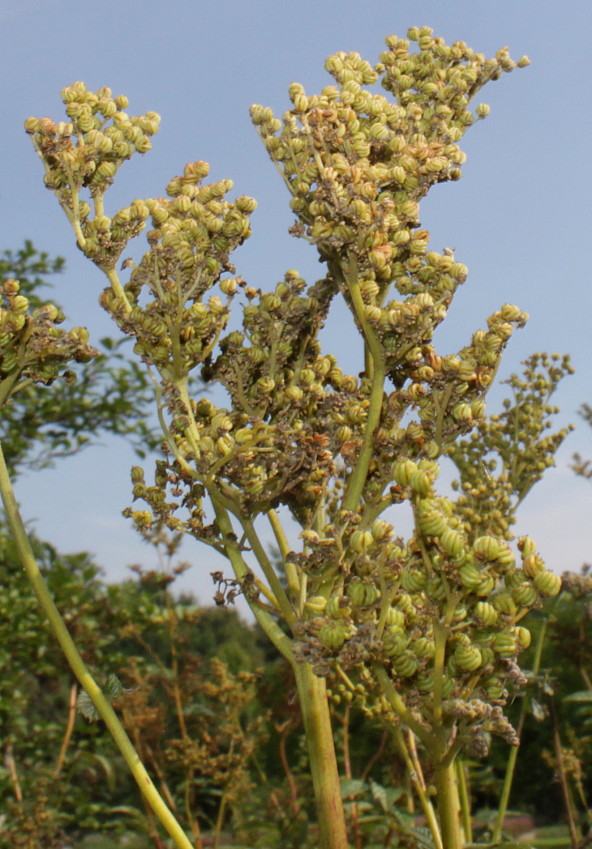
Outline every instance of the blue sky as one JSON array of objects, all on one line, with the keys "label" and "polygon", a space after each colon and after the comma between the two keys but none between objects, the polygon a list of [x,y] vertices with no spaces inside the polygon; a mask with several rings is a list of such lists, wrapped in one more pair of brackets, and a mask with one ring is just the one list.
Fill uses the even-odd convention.
[{"label": "blue sky", "polygon": [[[388,34],[404,35],[410,25],[428,25],[448,41],[461,40],[489,56],[507,44],[515,60],[527,53],[533,64],[489,85],[481,96],[491,107],[491,116],[471,129],[461,144],[469,156],[461,183],[437,186],[422,208],[422,225],[431,231],[434,250],[450,245],[469,268],[469,279],[458,295],[439,340],[445,352],[460,348],[487,316],[505,302],[516,303],[531,314],[531,321],[510,343],[500,377],[508,376],[534,350],[570,352],[577,371],[558,392],[562,423],[578,422],[577,409],[585,401],[592,402],[590,321],[591,137],[589,70],[592,15],[585,0],[533,2],[529,0],[392,2],[227,0],[161,2],[125,0],[81,4],[70,0],[0,0],[0,63],[3,79],[2,185],[0,191],[3,231],[1,248],[18,248],[27,237],[41,249],[67,257],[67,273],[57,280],[57,297],[74,323],[88,326],[94,339],[113,331],[96,300],[103,285],[100,273],[81,257],[54,198],[42,185],[41,168],[21,127],[28,115],[62,117],[59,89],[79,79],[93,89],[104,85],[129,96],[131,115],[154,109],[163,118],[152,152],[127,164],[109,195],[112,211],[138,197],[158,196],[188,160],[208,159],[213,179],[232,177],[237,194],[252,194],[260,204],[253,218],[254,237],[235,255],[239,272],[253,285],[267,289],[291,267],[312,281],[323,274],[312,248],[286,234],[292,221],[286,192],[249,122],[248,107],[253,102],[271,106],[279,115],[288,107],[287,86],[297,80],[312,94],[330,81],[322,66],[326,57],[337,50],[355,50],[374,63]],[[135,458],[122,442],[111,442],[19,482],[17,491],[26,518],[34,519],[38,532],[64,550],[91,550],[111,578],[123,577],[128,562],[148,562],[151,555],[119,513],[129,502],[129,468]],[[573,450],[592,455],[592,432],[582,424],[560,453],[558,465],[535,490],[521,512],[519,530],[534,534],[552,569],[575,568],[589,556],[592,486],[574,478],[567,466]],[[208,550],[190,543],[183,554],[197,565],[184,580],[205,602],[212,592],[207,573],[218,566]],[[325,346],[343,359],[348,370],[359,370],[347,317],[339,314],[325,332]]]}]

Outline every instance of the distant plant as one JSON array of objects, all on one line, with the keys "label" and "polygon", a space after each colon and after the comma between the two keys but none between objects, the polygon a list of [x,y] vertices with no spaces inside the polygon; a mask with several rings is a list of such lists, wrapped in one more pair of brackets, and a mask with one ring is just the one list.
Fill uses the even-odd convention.
[{"label": "distant plant", "polygon": [[[567,432],[544,438],[549,396],[569,364],[535,357],[512,383],[515,397],[501,416],[486,419],[485,399],[512,331],[528,318],[517,306],[503,304],[456,354],[440,354],[432,340],[468,270],[449,250],[429,250],[429,232],[420,225],[420,202],[435,183],[459,180],[465,155],[457,145],[470,125],[490,112],[486,104],[468,107],[484,85],[529,60],[512,61],[505,48],[488,60],[460,41],[448,46],[427,27],[410,29],[407,40],[392,35],[374,68],[355,53],[336,53],[325,64],[336,83],[309,97],[299,83],[290,86],[291,109],[279,120],[262,105],[250,108],[254,125],[289,191],[296,221],[291,231],[317,248],[326,276],[310,286],[292,269],[271,292],[263,293],[238,276],[230,255],[249,235],[255,200],[244,196],[228,202],[229,180],[206,184],[208,164],[194,161],[167,185],[167,197],[135,201],[109,217],[103,199],[120,166],[136,152],[147,153],[160,122],[156,112],[130,118],[127,98],[76,83],[62,90],[67,121],[31,118],[24,123],[45,168],[45,184],[55,194],[75,233],[78,247],[108,278],[99,302],[134,345],[153,382],[164,443],[152,483],[139,466],[132,469],[133,497],[146,505],[126,512],[143,533],[164,527],[202,541],[227,558],[235,576],[219,575],[218,601],[243,592],[260,626],[291,665],[304,718],[322,849],[346,849],[348,839],[326,680],[338,675],[346,697],[392,730],[436,849],[455,849],[471,841],[470,812],[459,754],[486,755],[491,732],[518,743],[504,710],[510,684],[524,680],[515,660],[531,641],[523,616],[560,591],[561,578],[546,569],[532,539],[523,536],[513,550],[512,514]],[[57,331],[57,311],[49,305],[33,311],[14,280],[4,283],[5,349],[0,365],[0,403],[28,382],[47,383],[59,375],[67,360],[93,358],[85,330]],[[178,847],[191,845],[149,780],[111,708],[86,673],[39,581],[1,464],[0,485],[22,558],[76,672],[118,742],[140,786]],[[359,335],[361,376],[345,375],[333,355],[322,353],[318,337],[336,298],[344,299]],[[122,281],[118,268],[127,244],[150,221],[148,252]],[[451,456],[459,468],[462,492],[456,500],[438,494],[439,459]],[[204,395],[195,399],[189,382],[196,370],[228,393],[228,410]],[[393,525],[400,504],[414,516],[414,531],[406,542]],[[243,327],[224,335],[233,299],[243,296]],[[283,564],[277,571],[264,546],[264,526],[274,534]],[[288,542],[283,520],[299,524],[302,543],[295,551]],[[368,90],[379,79],[390,98]]]},{"label": "distant plant", "polygon": [[[58,457],[70,455],[91,444],[102,434],[110,433],[125,436],[142,458],[157,445],[154,429],[149,423],[153,394],[145,370],[125,355],[126,341],[103,338],[100,355],[82,364],[64,380],[49,383],[41,394],[32,383],[22,385],[3,409],[0,431],[7,462],[13,476],[24,468],[36,469],[48,466]],[[65,262],[62,257],[51,258],[44,252],[38,252],[28,239],[22,248],[15,252],[6,249],[0,256],[0,277],[18,279],[19,295],[27,298],[32,308],[42,307],[41,289],[50,285],[46,278],[64,270]],[[58,306],[62,322],[65,317]]]}]

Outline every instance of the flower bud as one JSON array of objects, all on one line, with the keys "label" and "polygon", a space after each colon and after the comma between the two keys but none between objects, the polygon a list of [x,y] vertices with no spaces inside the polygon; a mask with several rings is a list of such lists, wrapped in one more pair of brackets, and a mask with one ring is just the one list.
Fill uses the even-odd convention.
[{"label": "flower bud", "polygon": [[562,581],[560,576],[550,571],[539,572],[534,578],[533,582],[537,590],[544,596],[553,597],[560,593],[562,585]]},{"label": "flower bud", "polygon": [[503,657],[511,657],[516,654],[518,649],[517,640],[510,633],[504,632],[500,632],[495,635],[492,641],[491,647],[495,652]]},{"label": "flower bud", "polygon": [[313,596],[306,601],[305,606],[309,611],[316,613],[323,613],[327,605],[327,599],[322,596]]},{"label": "flower bud", "polygon": [[[464,553],[464,543],[463,536],[457,531],[447,528],[446,529],[439,538],[439,542],[442,548],[450,557],[458,558]],[[480,572],[474,567],[464,567],[474,569],[480,579]]]},{"label": "flower bud", "polygon": [[335,619],[343,619],[348,618],[351,614],[351,608],[348,597],[343,596],[333,596],[327,601],[326,610],[326,615]]},{"label": "flower bud", "polygon": [[364,553],[374,544],[374,537],[370,531],[355,530],[351,535],[350,540],[350,545],[353,551],[357,553]]},{"label": "flower bud", "polygon": [[471,564],[467,564],[459,570],[459,577],[463,586],[470,590],[476,590],[481,585],[482,579],[482,575],[478,568]]},{"label": "flower bud", "polygon": [[411,642],[410,649],[414,655],[420,658],[432,658],[435,653],[435,644],[432,639],[425,637],[421,637]]},{"label": "flower bud", "polygon": [[379,592],[375,585],[366,583],[359,580],[353,580],[347,588],[347,596],[355,608],[368,606],[374,604],[379,597]]},{"label": "flower bud", "polygon": [[343,645],[350,634],[348,626],[344,623],[332,622],[322,626],[317,635],[319,640],[324,646],[333,651],[339,650]]},{"label": "flower bud", "polygon": [[466,645],[460,644],[455,647],[454,657],[459,669],[466,672],[473,672],[482,665],[482,654],[478,647],[470,644]]},{"label": "flower bud", "polygon": [[416,569],[405,569],[401,576],[401,585],[404,590],[411,593],[419,592],[425,587],[427,579],[425,573]]},{"label": "flower bud", "polygon": [[400,677],[412,677],[419,668],[419,660],[415,655],[408,651],[397,657],[393,661],[393,668]]},{"label": "flower bud", "polygon": [[529,582],[523,582],[516,587],[512,589],[511,594],[518,607],[529,608],[535,605],[539,598],[539,594],[535,586]]},{"label": "flower bud", "polygon": [[493,605],[488,602],[481,601],[476,604],[474,611],[474,616],[479,622],[485,626],[490,626],[496,623],[498,619],[498,613]]},{"label": "flower bud", "polygon": [[405,486],[409,485],[412,474],[417,471],[417,466],[412,460],[407,459],[405,460],[399,460],[394,462],[391,468],[391,473],[395,482],[401,486]]}]

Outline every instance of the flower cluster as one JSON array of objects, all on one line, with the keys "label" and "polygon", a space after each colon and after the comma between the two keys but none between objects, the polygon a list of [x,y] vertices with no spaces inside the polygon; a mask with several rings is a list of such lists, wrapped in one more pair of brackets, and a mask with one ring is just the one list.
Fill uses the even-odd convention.
[{"label": "flower cluster", "polygon": [[[457,144],[473,121],[489,113],[487,105],[479,105],[474,116],[467,106],[485,83],[516,67],[504,49],[489,61],[459,41],[449,47],[426,27],[408,31],[409,40],[392,36],[387,39],[387,48],[375,69],[356,53],[338,53],[326,60],[326,68],[338,84],[325,87],[319,95],[307,96],[301,84],[292,84],[289,93],[294,108],[278,120],[267,107],[253,106],[250,113],[269,153],[279,169],[293,197],[290,205],[300,220],[295,232],[314,243],[324,258],[330,259],[346,250],[358,258],[360,280],[379,284],[368,289],[368,303],[380,303],[384,284],[394,279],[400,293],[421,292],[440,264],[448,271],[439,288],[442,293],[451,292],[467,276],[463,265],[440,257],[425,261],[428,232],[419,228],[419,201],[434,183],[459,179],[465,156]],[[381,79],[383,88],[395,96],[394,102],[365,88]],[[410,40],[418,43],[419,52],[410,52]],[[517,64],[522,67],[529,63],[525,56]]]},{"label": "flower cluster", "polygon": [[[149,212],[139,201],[119,213],[113,220],[104,214],[103,197],[121,165],[135,153],[145,153],[151,149],[151,137],[158,131],[160,118],[156,112],[147,112],[144,116],[130,117],[124,110],[128,105],[128,98],[122,95],[113,97],[110,89],[105,87],[91,93],[81,81],[61,90],[68,121],[56,123],[48,117],[27,119],[24,124],[45,167],[45,185],[54,192],[76,231],[79,246],[90,259],[103,269],[112,269],[128,240],[142,231]],[[90,204],[80,196],[86,189],[94,205],[94,218]]]},{"label": "flower cluster", "polygon": [[460,481],[454,485],[462,490],[456,505],[462,513],[465,527],[472,530],[472,534],[492,533],[511,539],[516,508],[548,468],[553,465],[555,453],[573,427],[569,426],[548,434],[552,418],[559,410],[548,402],[562,379],[573,372],[568,356],[535,354],[525,361],[523,375],[513,374],[505,383],[511,387],[513,397],[504,399],[502,412],[482,419],[469,438],[458,441],[450,447],[449,454],[460,472]]},{"label": "flower cluster", "polygon": [[6,404],[11,396],[21,388],[31,382],[49,385],[58,377],[73,381],[76,375],[70,370],[63,371],[64,366],[71,362],[87,362],[99,354],[88,343],[89,336],[86,328],[76,327],[67,332],[57,327],[65,318],[53,304],[45,304],[31,310],[28,298],[19,293],[19,282],[13,279],[6,279],[1,286],[0,327],[0,405]]}]

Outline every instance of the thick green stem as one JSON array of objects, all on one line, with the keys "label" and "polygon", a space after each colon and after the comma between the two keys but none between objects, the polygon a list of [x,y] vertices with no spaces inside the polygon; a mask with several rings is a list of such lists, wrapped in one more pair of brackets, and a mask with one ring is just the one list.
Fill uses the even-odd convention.
[{"label": "thick green stem", "polygon": [[92,677],[83,661],[49,592],[36,560],[19,511],[8,473],[1,444],[0,445],[0,489],[8,523],[21,563],[67,660],[78,681],[88,694],[92,702],[108,729],[132,773],[147,803],[158,818],[179,849],[193,849],[185,833],[157,791],[114,710]]},{"label": "thick green stem", "polygon": [[464,843],[461,827],[461,814],[456,776],[455,762],[445,764],[439,763],[435,764],[434,779],[437,796],[437,806],[443,849],[463,849]]},{"label": "thick green stem", "polygon": [[306,663],[293,663],[293,669],[297,686],[306,735],[317,810],[319,830],[319,849],[348,849],[346,825],[341,793],[340,783],[325,680],[314,675],[311,665]]}]

